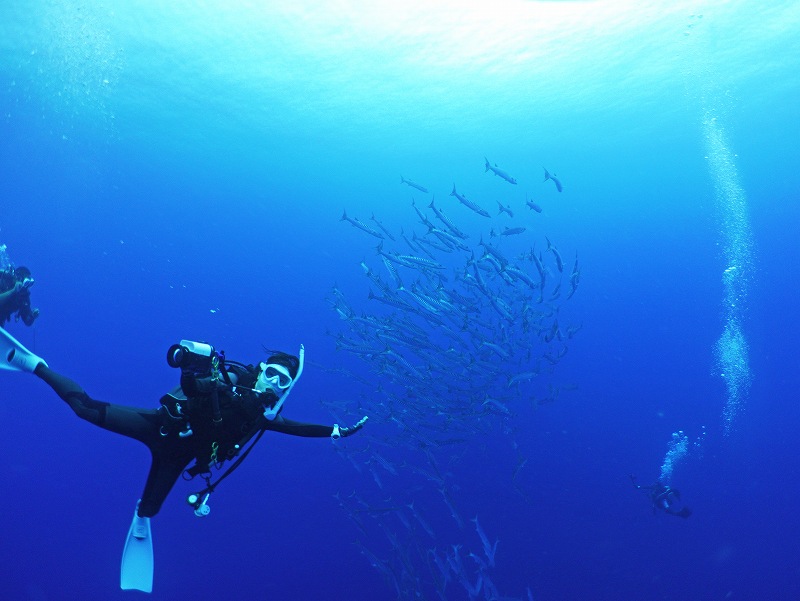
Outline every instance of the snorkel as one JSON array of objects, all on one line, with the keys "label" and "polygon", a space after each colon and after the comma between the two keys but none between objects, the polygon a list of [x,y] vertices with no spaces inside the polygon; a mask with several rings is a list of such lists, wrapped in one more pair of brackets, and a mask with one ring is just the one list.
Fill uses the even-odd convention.
[{"label": "snorkel", "polygon": [[264,416],[267,420],[271,421],[275,420],[283,405],[302,373],[304,364],[304,345],[301,344],[298,356],[299,358],[299,363],[297,372],[291,383],[272,407],[267,407],[264,412]]}]

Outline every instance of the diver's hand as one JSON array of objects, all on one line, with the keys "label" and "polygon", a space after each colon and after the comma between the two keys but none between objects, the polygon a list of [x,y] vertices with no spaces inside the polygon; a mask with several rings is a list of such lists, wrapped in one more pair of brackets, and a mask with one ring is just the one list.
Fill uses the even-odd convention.
[{"label": "diver's hand", "polygon": [[354,425],[350,427],[341,427],[337,424],[335,424],[332,431],[331,436],[334,440],[338,439],[342,437],[347,437],[352,435],[356,432],[361,429],[368,420],[368,416],[365,416]]}]

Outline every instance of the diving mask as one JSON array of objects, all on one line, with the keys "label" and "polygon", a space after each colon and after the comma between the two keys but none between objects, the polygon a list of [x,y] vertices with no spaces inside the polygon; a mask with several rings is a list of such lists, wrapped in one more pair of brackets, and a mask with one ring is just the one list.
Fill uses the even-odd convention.
[{"label": "diving mask", "polygon": [[276,394],[286,389],[291,386],[293,380],[287,368],[278,364],[266,364],[262,362],[260,365],[261,370],[257,378],[254,388],[259,392],[265,392],[268,388],[273,390]]},{"label": "diving mask", "polygon": [[277,416],[296,382],[302,374],[304,363],[304,347],[301,343],[299,353],[299,364],[294,378],[292,378],[288,370],[285,366],[278,364],[260,364],[261,369],[254,387],[258,392],[266,392],[268,388],[278,396],[278,400],[274,402],[271,406],[265,408],[264,417],[270,421],[274,420]]}]

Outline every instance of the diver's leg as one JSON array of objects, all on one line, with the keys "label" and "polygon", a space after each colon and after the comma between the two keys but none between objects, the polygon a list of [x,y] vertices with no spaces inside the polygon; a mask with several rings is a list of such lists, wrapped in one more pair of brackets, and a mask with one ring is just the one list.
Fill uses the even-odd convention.
[{"label": "diver's leg", "polygon": [[150,447],[157,442],[159,437],[160,417],[158,410],[134,409],[92,399],[79,385],[70,379],[54,371],[43,364],[39,364],[34,373],[47,383],[72,409],[78,417],[103,428],[141,441]]},{"label": "diver's leg", "polygon": [[56,393],[69,405],[78,416],[107,430],[122,434],[140,441],[147,445],[152,454],[152,463],[138,511],[139,517],[152,517],[159,511],[163,502],[179,477],[194,456],[191,445],[188,441],[178,438],[161,436],[160,429],[162,417],[158,410],[136,409],[94,400],[75,382],[53,371],[43,364],[39,364],[34,373],[51,386]]},{"label": "diver's leg", "polygon": [[174,445],[183,441],[170,439],[158,448],[152,449],[152,462],[150,470],[138,509],[138,516],[143,517],[152,517],[157,514],[170,491],[181,474],[191,460],[192,454],[184,450],[180,452]]}]

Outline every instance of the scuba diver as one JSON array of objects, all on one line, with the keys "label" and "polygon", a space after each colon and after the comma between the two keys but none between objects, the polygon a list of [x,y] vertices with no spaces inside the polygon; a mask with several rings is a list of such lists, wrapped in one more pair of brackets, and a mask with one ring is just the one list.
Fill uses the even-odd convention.
[{"label": "scuba diver", "polygon": [[[366,416],[350,427],[307,424],[285,418],[281,413],[286,400],[302,373],[304,360],[304,346],[300,347],[299,356],[274,351],[256,366],[226,360],[224,352],[217,352],[210,344],[184,340],[168,349],[167,359],[168,365],[181,370],[180,386],[163,396],[157,409],[140,409],[94,400],[75,382],[51,369],[45,361],[28,350],[0,327],[0,369],[33,373],[50,386],[80,418],[100,427],[140,441],[151,451],[152,462],[142,495],[137,504],[123,554],[120,588],[152,592],[153,560],[150,518],[156,515],[180,475],[188,480],[200,475],[206,484],[202,489],[188,496],[187,501],[199,518],[211,512],[207,500],[219,484],[240,465],[266,430],[305,437],[337,439],[350,436],[362,428],[367,420]],[[212,469],[219,471],[227,460],[231,462],[226,471],[212,481]]]},{"label": "scuba diver", "polygon": [[26,326],[31,326],[39,314],[39,310],[31,307],[30,296],[30,288],[34,283],[30,270],[25,267],[21,266],[16,268],[11,267],[0,271],[0,327],[14,316],[16,320],[22,320]]},{"label": "scuba diver", "polygon": [[644,486],[637,484],[636,477],[630,474],[629,476],[635,488],[647,491],[652,504],[654,515],[658,509],[669,514],[684,518],[688,518],[692,513],[691,509],[685,506],[681,506],[680,496],[680,492],[658,480],[653,484],[648,486]]}]

